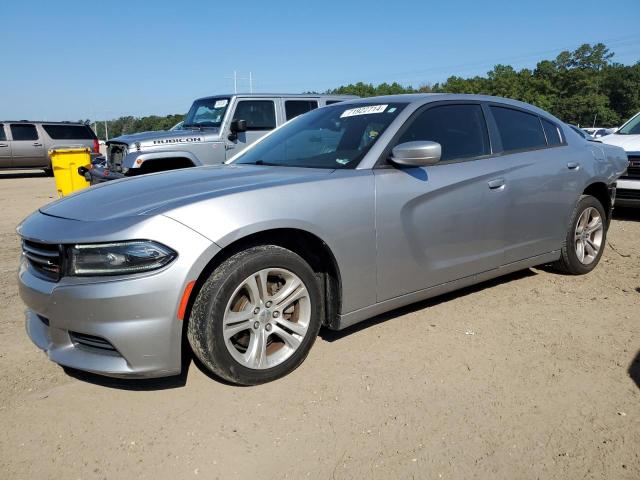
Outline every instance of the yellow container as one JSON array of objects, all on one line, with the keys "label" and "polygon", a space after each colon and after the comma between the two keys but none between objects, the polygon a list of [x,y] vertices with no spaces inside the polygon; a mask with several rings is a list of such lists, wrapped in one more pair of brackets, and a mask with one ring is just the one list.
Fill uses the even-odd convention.
[{"label": "yellow container", "polygon": [[49,150],[49,154],[54,174],[58,197],[62,197],[89,186],[90,184],[85,178],[78,173],[78,167],[89,165],[91,162],[90,149],[85,147],[63,147]]}]

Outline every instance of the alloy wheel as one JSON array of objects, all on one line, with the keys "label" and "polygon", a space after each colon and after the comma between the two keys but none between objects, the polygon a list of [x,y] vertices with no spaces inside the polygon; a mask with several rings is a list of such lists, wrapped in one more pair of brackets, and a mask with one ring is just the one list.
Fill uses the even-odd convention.
[{"label": "alloy wheel", "polygon": [[578,260],[585,265],[593,263],[598,256],[601,248],[604,234],[604,226],[602,217],[597,209],[593,207],[587,207],[581,214],[576,225],[575,233],[574,237],[575,241],[575,250]]},{"label": "alloy wheel", "polygon": [[311,304],[307,288],[299,277],[291,271],[280,268],[269,268],[258,271],[246,278],[234,291],[226,307],[223,322],[223,334],[226,347],[235,360],[245,367],[253,369],[267,369],[280,364],[293,355],[300,345],[308,330],[311,314]]}]

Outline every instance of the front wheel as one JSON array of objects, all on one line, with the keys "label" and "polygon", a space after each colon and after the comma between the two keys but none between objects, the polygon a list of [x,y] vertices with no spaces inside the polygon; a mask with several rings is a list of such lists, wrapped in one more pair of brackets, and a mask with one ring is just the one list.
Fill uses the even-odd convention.
[{"label": "front wheel", "polygon": [[273,245],[267,245],[250,248],[231,257],[220,265],[203,285],[195,300],[187,329],[188,338],[195,355],[212,372],[222,378],[237,384],[252,385],[274,380],[291,372],[304,360],[315,340],[321,324],[321,290],[315,274],[306,261],[292,251]]},{"label": "front wheel", "polygon": [[600,201],[593,196],[583,195],[577,205],[562,248],[561,257],[555,265],[558,270],[575,275],[587,274],[596,267],[603,253],[606,241],[607,227],[606,213]]}]

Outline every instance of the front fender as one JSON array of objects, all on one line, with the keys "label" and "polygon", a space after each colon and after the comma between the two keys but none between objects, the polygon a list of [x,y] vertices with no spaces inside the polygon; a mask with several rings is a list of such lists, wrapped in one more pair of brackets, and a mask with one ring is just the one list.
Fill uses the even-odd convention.
[{"label": "front fender", "polygon": [[146,160],[158,160],[165,159],[169,160],[175,158],[187,158],[192,162],[194,166],[200,166],[204,164],[191,152],[183,150],[161,150],[163,151],[153,152],[137,151],[128,153],[123,160],[123,168],[130,169],[140,168]]}]

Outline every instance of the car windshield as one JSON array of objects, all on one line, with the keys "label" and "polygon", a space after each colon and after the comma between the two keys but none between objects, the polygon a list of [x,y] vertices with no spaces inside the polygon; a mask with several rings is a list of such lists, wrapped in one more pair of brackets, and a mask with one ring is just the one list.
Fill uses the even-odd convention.
[{"label": "car windshield", "polygon": [[196,100],[192,105],[184,120],[183,128],[196,127],[220,127],[222,122],[230,100],[228,97],[214,97]]},{"label": "car windshield", "polygon": [[351,169],[356,167],[360,161],[399,113],[407,105],[403,103],[367,103],[346,105],[340,104],[311,111],[296,118],[253,146],[238,158],[234,163],[264,165],[335,169]]},{"label": "car windshield", "polygon": [[640,114],[638,114],[632,118],[616,132],[616,134],[629,135],[635,135],[640,134]]}]

